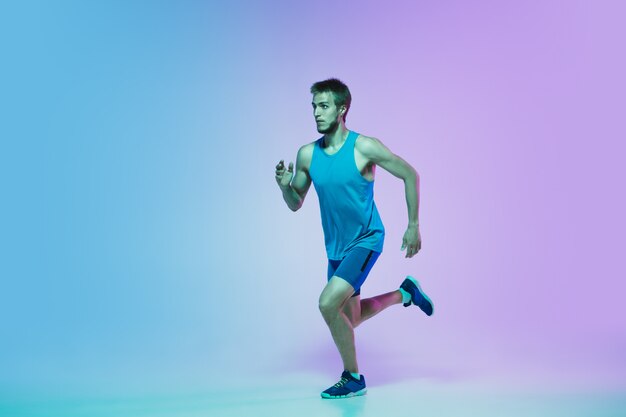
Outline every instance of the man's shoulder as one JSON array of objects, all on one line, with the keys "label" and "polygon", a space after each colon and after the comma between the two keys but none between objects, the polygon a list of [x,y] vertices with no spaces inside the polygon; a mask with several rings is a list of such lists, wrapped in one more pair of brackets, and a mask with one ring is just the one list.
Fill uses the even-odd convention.
[{"label": "man's shoulder", "polygon": [[317,141],[314,141],[303,145],[299,148],[298,152],[299,156],[301,154],[304,156],[311,156],[313,152],[313,150]]},{"label": "man's shoulder", "polygon": [[380,142],[380,140],[374,137],[365,135],[363,134],[358,134],[356,141],[357,144],[368,144],[374,142]]},{"label": "man's shoulder", "polygon": [[358,151],[365,155],[366,155],[374,151],[376,146],[382,143],[379,139],[361,134],[356,138],[355,144],[355,148],[356,147]]},{"label": "man's shoulder", "polygon": [[309,165],[312,159],[313,153],[314,148],[317,141],[313,141],[313,142],[308,143],[301,146],[298,151],[297,156],[297,157],[300,161],[305,163],[305,165]]},{"label": "man's shoulder", "polygon": [[318,140],[315,140],[311,142],[305,144],[300,147],[300,150],[311,151],[312,151],[314,147]]}]

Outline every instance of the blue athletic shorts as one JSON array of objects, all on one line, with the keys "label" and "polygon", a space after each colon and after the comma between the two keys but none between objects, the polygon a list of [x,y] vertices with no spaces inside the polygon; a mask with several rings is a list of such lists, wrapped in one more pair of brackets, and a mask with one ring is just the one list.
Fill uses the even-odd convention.
[{"label": "blue athletic shorts", "polygon": [[327,279],[330,280],[333,276],[337,276],[345,280],[352,285],[355,291],[354,296],[360,295],[360,289],[377,259],[381,253],[362,247],[355,247],[348,252],[342,260],[329,260]]}]

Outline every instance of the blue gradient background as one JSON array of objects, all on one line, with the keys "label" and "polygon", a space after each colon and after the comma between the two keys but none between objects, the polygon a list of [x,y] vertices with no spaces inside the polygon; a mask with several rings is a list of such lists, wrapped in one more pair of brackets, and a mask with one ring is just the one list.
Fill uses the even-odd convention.
[{"label": "blue gradient background", "polygon": [[623,242],[625,231],[624,108],[626,61],[623,52],[623,2],[557,1],[526,2],[462,1],[376,2],[196,2],[24,2],[0,5],[0,39],[2,49],[0,182],[2,193],[0,225],[0,392],[3,397],[181,390],[213,386],[242,375],[272,376],[304,369],[336,374],[341,365],[316,303],[324,284],[326,263],[316,195],[312,188],[302,209],[294,215],[284,204],[272,175],[277,160],[293,161],[298,147],[317,138],[307,90],[312,82],[336,75],[349,85],[354,96],[347,127],[380,139],[420,172],[422,252],[409,261],[399,249],[407,219],[402,182],[379,169],[376,181],[376,200],[387,230],[386,247],[363,290],[364,297],[395,289],[407,273],[418,277],[437,303],[436,316],[426,321],[415,312],[395,307],[356,331],[362,371],[379,382],[413,378],[453,379],[475,376],[624,388],[626,384],[626,323]]}]

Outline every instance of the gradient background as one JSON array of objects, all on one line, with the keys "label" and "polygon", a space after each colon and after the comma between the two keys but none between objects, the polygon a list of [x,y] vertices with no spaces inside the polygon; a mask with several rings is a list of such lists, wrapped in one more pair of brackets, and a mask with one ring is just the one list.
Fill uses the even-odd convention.
[{"label": "gradient background", "polygon": [[268,378],[309,369],[335,378],[342,366],[316,304],[325,280],[326,264],[317,198],[312,187],[302,210],[294,214],[285,206],[274,180],[274,166],[280,158],[293,162],[298,147],[317,138],[308,89],[312,82],[336,75],[348,84],[354,96],[347,127],[379,139],[418,169],[421,179],[421,252],[409,261],[399,249],[407,220],[402,182],[379,169],[374,194],[387,230],[386,247],[363,290],[364,297],[395,289],[407,273],[417,276],[436,303],[436,315],[427,320],[416,311],[395,307],[356,331],[361,370],[378,384],[409,378],[453,379],[475,377],[626,388],[626,329],[624,245],[626,230],[624,99],[626,95],[623,18],[626,8],[621,1],[548,1],[399,1],[383,8],[382,2],[198,1],[24,2],[0,5],[1,78],[0,223],[0,394],[6,401],[28,395],[57,396],[205,389],[246,376]]}]

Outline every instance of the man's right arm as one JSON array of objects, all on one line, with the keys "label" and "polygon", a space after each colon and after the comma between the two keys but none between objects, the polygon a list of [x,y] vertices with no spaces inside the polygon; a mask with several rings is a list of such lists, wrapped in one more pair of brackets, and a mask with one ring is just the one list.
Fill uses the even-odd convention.
[{"label": "man's right arm", "polygon": [[310,143],[300,148],[297,155],[295,175],[293,172],[293,163],[291,163],[285,172],[284,161],[280,161],[276,168],[276,180],[282,192],[283,198],[290,209],[295,212],[301,207],[311,184],[311,180],[308,172],[312,157],[312,147]]}]

